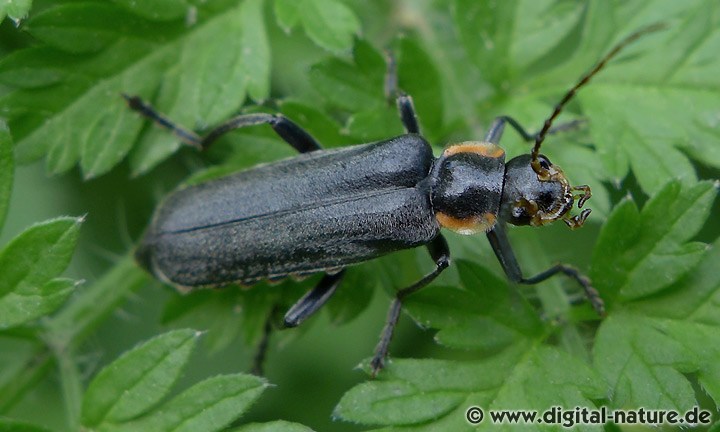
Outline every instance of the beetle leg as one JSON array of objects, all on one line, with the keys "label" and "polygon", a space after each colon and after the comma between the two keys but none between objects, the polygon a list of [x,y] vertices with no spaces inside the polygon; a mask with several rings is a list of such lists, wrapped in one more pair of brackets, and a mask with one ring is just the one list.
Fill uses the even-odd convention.
[{"label": "beetle leg", "polygon": [[326,303],[336,290],[342,279],[345,273],[344,269],[339,272],[334,274],[326,274],[315,287],[306,293],[299,301],[295,303],[285,315],[284,322],[284,327],[295,327],[299,325]]},{"label": "beetle leg", "polygon": [[489,143],[498,144],[502,136],[504,129],[506,123],[510,124],[518,133],[524,141],[530,141],[534,140],[534,135],[529,133],[514,119],[508,116],[500,116],[495,119],[491,125],[485,137],[484,141]]},{"label": "beetle leg", "polygon": [[397,65],[395,58],[389,50],[385,50],[387,68],[385,80],[385,93],[386,97],[390,102],[394,99],[399,112],[401,121],[407,133],[419,134],[420,130],[412,98],[398,88]]},{"label": "beetle leg", "polygon": [[181,139],[184,143],[194,147],[200,147],[201,138],[195,133],[176,124],[163,115],[158,112],[149,104],[145,102],[138,96],[130,96],[126,94],[122,94],[130,109],[135,111],[153,121],[160,126],[168,130]]},{"label": "beetle leg", "polygon": [[263,376],[263,368],[269,345],[269,341],[273,326],[273,318],[277,308],[272,308],[266,319],[263,329],[263,334],[256,350],[253,360],[253,365],[251,371],[252,375]]},{"label": "beetle leg", "polygon": [[[485,141],[495,144],[498,144],[502,135],[506,123],[510,125],[521,137],[524,141],[529,142],[534,141],[537,135],[538,134],[531,134],[524,129],[517,120],[509,116],[500,116],[495,119],[488,131],[485,137]],[[562,123],[550,129],[546,134],[553,134],[575,129],[587,121],[583,119],[578,119]]]},{"label": "beetle leg", "polygon": [[396,101],[402,123],[407,133],[420,134],[420,130],[411,96],[399,91]]},{"label": "beetle leg", "polygon": [[210,131],[202,139],[200,144],[201,149],[205,149],[213,142],[221,136],[232,130],[254,125],[265,124],[269,124],[278,135],[300,153],[305,153],[321,149],[320,145],[309,133],[287,118],[278,114],[272,114],[258,113],[254,114],[239,115],[223,123]]},{"label": "beetle leg", "polygon": [[278,135],[300,153],[310,152],[321,148],[320,144],[306,131],[296,124],[282,115],[267,114],[263,113],[240,115],[230,119],[211,130],[202,138],[195,133],[174,123],[158,112],[150,105],[137,96],[131,96],[123,94],[130,108],[153,121],[160,126],[170,131],[180,138],[183,142],[200,150],[205,150],[216,140],[227,132],[244,127],[265,124],[269,124]]},{"label": "beetle leg", "polygon": [[437,267],[434,270],[412,285],[398,291],[392,303],[388,313],[386,324],[381,334],[380,340],[376,348],[374,356],[371,362],[371,371],[373,378],[384,366],[385,357],[387,357],[389,345],[399,318],[403,300],[408,296],[416,292],[429,284],[450,265],[450,254],[446,239],[441,235],[439,235],[427,245],[428,250]]},{"label": "beetle leg", "polygon": [[502,224],[498,223],[487,234],[488,239],[504,271],[509,279],[514,282],[523,284],[532,285],[539,283],[559,273],[565,274],[567,276],[572,278],[582,286],[586,297],[599,316],[604,316],[605,312],[604,303],[598,292],[593,286],[589,278],[584,275],[578,270],[570,265],[562,264],[558,264],[539,274],[529,278],[523,277],[522,272],[509,242],[509,240]]}]

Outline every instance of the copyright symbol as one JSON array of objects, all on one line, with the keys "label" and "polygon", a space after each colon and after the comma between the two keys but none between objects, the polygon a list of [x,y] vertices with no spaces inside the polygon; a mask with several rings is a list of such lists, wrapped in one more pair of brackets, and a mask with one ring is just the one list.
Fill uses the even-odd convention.
[{"label": "copyright symbol", "polygon": [[469,423],[475,425],[481,423],[484,417],[484,413],[482,409],[476,406],[472,406],[466,410],[466,418]]}]

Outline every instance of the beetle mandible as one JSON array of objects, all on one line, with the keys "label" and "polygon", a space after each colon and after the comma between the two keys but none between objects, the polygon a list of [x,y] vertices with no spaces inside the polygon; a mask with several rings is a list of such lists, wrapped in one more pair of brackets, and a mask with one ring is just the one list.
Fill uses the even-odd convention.
[{"label": "beetle mandible", "polygon": [[[181,141],[202,151],[230,130],[268,123],[279,136],[301,154],[296,157],[261,166],[175,191],[161,203],[135,254],[140,264],[157,278],[178,288],[210,287],[234,283],[251,284],[262,280],[324,272],[325,276],[286,313],[283,325],[294,328],[315,312],[332,296],[343,278],[345,267],[403,249],[426,246],[436,268],[412,285],[397,291],[371,364],[373,376],[382,368],[404,298],[431,283],[450,263],[450,254],[441,227],[465,234],[485,233],[507,277],[515,283],[537,284],[560,272],[578,281],[598,315],[604,315],[604,304],[588,278],[571,266],[560,263],[533,277],[524,278],[507,237],[504,224],[540,226],[560,219],[573,229],[582,226],[590,212],[589,208],[574,216],[568,215],[576,200],[580,209],[592,195],[589,186],[571,186],[560,168],[538,152],[546,136],[553,131],[552,123],[572,97],[626,45],[661,25],[653,25],[635,32],[620,42],[564,95],[537,134],[530,134],[511,116],[497,117],[482,140],[449,145],[436,159],[429,144],[421,135],[411,97],[398,90],[393,60],[389,61],[386,92],[395,97],[406,134],[383,141],[323,151],[316,139],[283,115],[262,114],[238,115],[201,136],[170,121],[137,96],[124,95],[129,107],[174,133]],[[507,123],[526,141],[534,143],[531,153],[505,161],[505,152],[498,144]]]}]

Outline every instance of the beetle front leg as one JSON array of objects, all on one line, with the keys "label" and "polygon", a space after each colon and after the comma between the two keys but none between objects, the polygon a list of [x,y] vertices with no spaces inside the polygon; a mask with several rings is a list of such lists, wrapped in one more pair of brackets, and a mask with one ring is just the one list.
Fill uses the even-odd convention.
[{"label": "beetle front leg", "polygon": [[504,271],[510,280],[516,283],[531,285],[539,283],[559,273],[565,274],[567,276],[572,278],[582,286],[586,297],[599,316],[604,316],[605,312],[604,303],[598,292],[593,286],[589,278],[585,276],[578,270],[570,265],[562,264],[558,264],[543,272],[535,276],[528,278],[523,277],[522,272],[512,249],[502,223],[497,223],[487,234],[488,239]]},{"label": "beetle front leg", "polygon": [[436,266],[434,270],[412,285],[397,292],[388,313],[386,324],[383,330],[373,358],[371,361],[371,371],[373,378],[384,366],[385,357],[387,357],[389,345],[399,318],[403,300],[408,296],[416,292],[429,284],[450,265],[450,252],[446,241],[442,235],[440,234],[426,246]]},{"label": "beetle front leg", "polygon": [[208,132],[205,136],[201,137],[190,130],[174,123],[158,112],[150,105],[137,96],[131,96],[123,94],[130,108],[153,121],[160,126],[170,131],[187,144],[200,150],[205,150],[215,141],[223,135],[233,130],[245,127],[263,124],[269,124],[278,135],[300,153],[305,153],[321,149],[320,145],[309,133],[287,118],[278,114],[267,114],[263,113],[239,115],[221,124]]},{"label": "beetle front leg", "polygon": [[[510,125],[521,137],[525,142],[533,142],[538,134],[531,134],[516,120],[509,116],[499,116],[494,121],[490,127],[485,137],[485,141],[495,144],[498,144],[501,138],[506,123]],[[584,119],[577,119],[564,123],[562,123],[550,129],[546,134],[553,134],[578,128],[582,124],[586,122]]]}]

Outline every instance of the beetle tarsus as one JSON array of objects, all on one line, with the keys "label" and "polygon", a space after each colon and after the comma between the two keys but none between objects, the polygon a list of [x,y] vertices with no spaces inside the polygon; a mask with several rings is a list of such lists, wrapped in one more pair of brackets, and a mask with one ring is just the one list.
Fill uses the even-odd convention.
[{"label": "beetle tarsus", "polygon": [[592,197],[591,188],[587,185],[578,185],[580,186],[575,186],[570,189],[574,190],[579,191],[583,193],[579,195],[578,208],[582,208],[587,201],[588,200]]}]

